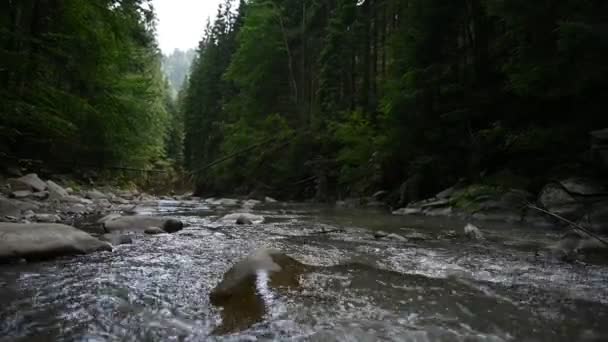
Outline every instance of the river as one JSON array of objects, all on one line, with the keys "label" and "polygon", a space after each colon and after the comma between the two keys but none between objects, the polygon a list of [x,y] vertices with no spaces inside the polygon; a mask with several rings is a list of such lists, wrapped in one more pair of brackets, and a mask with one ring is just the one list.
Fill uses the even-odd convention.
[{"label": "river", "polygon": [[[269,341],[273,340],[338,341],[608,341],[608,269],[606,265],[586,263],[564,263],[543,256],[542,247],[558,238],[559,232],[498,224],[478,223],[487,238],[483,242],[451,237],[451,230],[461,232],[466,222],[441,218],[399,217],[380,211],[357,209],[342,209],[319,205],[279,203],[257,206],[252,211],[266,218],[264,224],[241,226],[224,225],[217,220],[225,214],[241,210],[238,206],[221,206],[214,202],[183,202],[162,201],[147,204],[145,213],[178,217],[189,225],[182,231],[172,235],[147,236],[135,235],[133,244],[116,247],[114,251],[28,264],[0,266],[0,341]],[[258,248],[275,248],[308,265],[321,266],[300,275],[298,290],[280,293],[268,288],[270,295],[264,298],[265,311],[252,324],[227,334],[216,333],[225,315],[251,315],[247,307],[228,313],[210,304],[208,295],[234,263]],[[376,239],[373,232],[378,230],[410,237],[408,241],[388,238]]]}]

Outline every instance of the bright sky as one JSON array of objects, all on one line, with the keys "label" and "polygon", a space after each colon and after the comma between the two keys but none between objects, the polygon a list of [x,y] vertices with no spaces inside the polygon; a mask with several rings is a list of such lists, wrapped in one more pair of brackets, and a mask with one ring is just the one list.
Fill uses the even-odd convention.
[{"label": "bright sky", "polygon": [[191,48],[196,48],[202,37],[208,17],[215,17],[220,0],[153,0],[153,4],[158,18],[157,33],[160,48],[165,53],[170,53],[176,48],[183,50]]}]

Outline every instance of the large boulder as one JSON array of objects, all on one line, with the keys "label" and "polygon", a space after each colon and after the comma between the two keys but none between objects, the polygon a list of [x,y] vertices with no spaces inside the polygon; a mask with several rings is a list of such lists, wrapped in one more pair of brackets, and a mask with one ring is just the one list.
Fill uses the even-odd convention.
[{"label": "large boulder", "polygon": [[584,215],[584,205],[575,199],[561,184],[552,183],[545,186],[540,193],[538,200],[539,204],[547,210],[560,216],[572,220],[576,220]]},{"label": "large boulder", "polygon": [[31,260],[43,259],[67,255],[84,254],[99,251],[112,251],[110,245],[97,239],[86,233],[70,226],[58,224],[32,224],[0,223],[0,261],[4,261],[19,258]]},{"label": "large boulder", "polygon": [[294,288],[299,287],[299,277],[308,270],[307,266],[278,251],[262,249],[255,252],[237,263],[225,273],[222,280],[210,293],[210,301],[213,305],[223,307],[222,314],[222,325],[216,329],[215,333],[226,333],[248,328],[253,324],[262,320],[264,316],[268,311],[267,303],[263,299],[278,290]]},{"label": "large boulder", "polygon": [[11,189],[15,191],[24,190],[43,191],[47,189],[47,184],[38,177],[37,174],[31,173],[19,178],[13,179],[9,179],[9,184],[11,185]]},{"label": "large boulder", "polygon": [[136,231],[143,232],[152,227],[160,227],[164,232],[171,233],[177,232],[183,228],[183,223],[178,220],[164,217],[154,216],[134,215],[136,216],[124,216],[108,220],[103,223],[105,230],[109,232],[128,231]]},{"label": "large boulder", "polygon": [[608,200],[604,201],[601,201],[593,204],[590,209],[586,218],[582,221],[589,223],[590,227],[597,232],[608,233]]}]

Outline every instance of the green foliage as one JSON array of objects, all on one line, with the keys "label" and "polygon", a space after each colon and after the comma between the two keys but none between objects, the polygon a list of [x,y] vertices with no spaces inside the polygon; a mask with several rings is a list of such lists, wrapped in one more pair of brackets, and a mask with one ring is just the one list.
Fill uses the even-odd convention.
[{"label": "green foliage", "polygon": [[154,16],[148,0],[119,1],[111,0],[99,1],[67,0],[56,6],[47,6],[44,1],[10,1],[0,16],[0,126],[10,133],[2,136],[0,144],[9,146],[9,154],[21,157],[30,157],[56,162],[96,164],[101,166],[123,164],[135,167],[144,167],[154,160],[164,156],[165,131],[169,120],[165,100],[166,89],[160,68],[160,56],[154,40]]}]

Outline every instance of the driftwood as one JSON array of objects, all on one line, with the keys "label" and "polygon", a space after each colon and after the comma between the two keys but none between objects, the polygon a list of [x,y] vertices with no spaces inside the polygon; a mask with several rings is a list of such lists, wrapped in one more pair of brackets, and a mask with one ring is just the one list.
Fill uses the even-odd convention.
[{"label": "driftwood", "polygon": [[574,230],[579,230],[592,237],[596,239],[608,247],[608,242],[596,234],[587,229],[580,225],[559,215],[545,209],[539,207],[531,203],[528,203],[527,207],[538,211],[553,217],[564,222],[569,224]]}]

